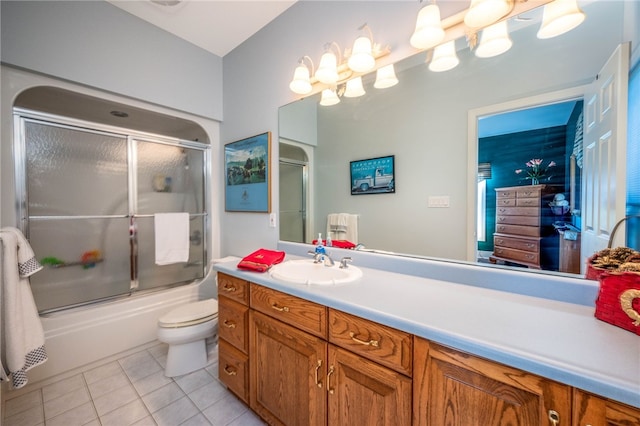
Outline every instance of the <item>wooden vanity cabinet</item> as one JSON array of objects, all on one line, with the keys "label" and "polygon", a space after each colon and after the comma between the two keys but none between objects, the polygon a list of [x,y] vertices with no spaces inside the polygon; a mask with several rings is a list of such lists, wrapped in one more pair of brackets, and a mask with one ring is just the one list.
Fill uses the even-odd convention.
[{"label": "wooden vanity cabinet", "polygon": [[414,426],[436,426],[447,425],[458,426],[555,425],[567,425],[571,423],[571,408],[572,389],[568,386],[513,368],[457,351],[419,338],[414,338]]},{"label": "wooden vanity cabinet", "polygon": [[408,334],[289,295],[251,283],[251,303],[249,333],[250,375],[250,407],[270,424],[279,425],[400,425],[411,426],[411,374],[412,336]]},{"label": "wooden vanity cabinet", "polygon": [[248,337],[249,311],[249,282],[218,272],[218,317],[219,349],[218,376],[225,385],[244,402],[249,403],[249,369],[248,356],[249,352]]},{"label": "wooden vanity cabinet", "polygon": [[640,410],[617,402],[613,401],[576,389],[574,392],[573,415],[572,426],[633,426],[640,425]]}]

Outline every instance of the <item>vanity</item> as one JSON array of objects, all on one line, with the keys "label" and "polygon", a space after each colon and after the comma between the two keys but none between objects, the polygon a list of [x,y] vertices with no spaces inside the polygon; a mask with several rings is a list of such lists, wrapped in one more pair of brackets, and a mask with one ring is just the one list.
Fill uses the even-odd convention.
[{"label": "vanity", "polygon": [[[365,424],[434,425],[450,424],[597,425],[640,425],[640,340],[638,336],[593,318],[594,305],[587,300],[597,294],[597,283],[574,278],[531,274],[512,270],[407,258],[400,259],[332,248],[330,252],[335,260],[351,254],[363,277],[351,283],[323,286],[286,283],[263,274],[237,270],[237,260],[214,264],[218,274],[220,337],[219,377],[228,388],[270,424],[283,425]],[[287,260],[304,258],[308,245],[286,243]],[[548,290],[560,284],[565,286],[564,294],[545,297]]]}]

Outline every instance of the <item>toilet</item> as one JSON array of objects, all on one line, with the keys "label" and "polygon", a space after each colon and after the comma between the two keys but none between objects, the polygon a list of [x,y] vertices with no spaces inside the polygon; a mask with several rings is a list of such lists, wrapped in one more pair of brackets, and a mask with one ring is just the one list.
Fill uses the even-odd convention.
[{"label": "toilet", "polygon": [[206,339],[217,335],[218,325],[218,304],[216,299],[208,299],[190,303],[175,308],[158,319],[157,339],[169,345],[164,376],[171,377],[183,375],[204,367],[207,363]]}]

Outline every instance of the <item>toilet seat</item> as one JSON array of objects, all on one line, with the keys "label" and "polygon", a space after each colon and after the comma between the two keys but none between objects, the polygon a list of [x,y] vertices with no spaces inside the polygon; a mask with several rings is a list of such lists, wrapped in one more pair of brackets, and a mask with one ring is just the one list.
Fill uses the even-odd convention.
[{"label": "toilet seat", "polygon": [[176,308],[159,318],[158,325],[163,328],[177,328],[186,327],[203,323],[209,321],[217,319],[218,315],[218,304],[216,299],[207,299],[200,301],[186,304]]}]

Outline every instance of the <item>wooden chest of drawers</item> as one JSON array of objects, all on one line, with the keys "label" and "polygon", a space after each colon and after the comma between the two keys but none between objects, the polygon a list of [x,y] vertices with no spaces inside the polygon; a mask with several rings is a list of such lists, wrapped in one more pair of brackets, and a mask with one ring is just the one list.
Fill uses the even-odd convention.
[{"label": "wooden chest of drawers", "polygon": [[494,236],[494,249],[492,260],[500,260],[512,262],[539,269],[542,265],[542,239],[549,231],[545,229],[546,196],[551,195],[551,188],[546,185],[531,185],[514,187],[496,188],[496,232]]}]

